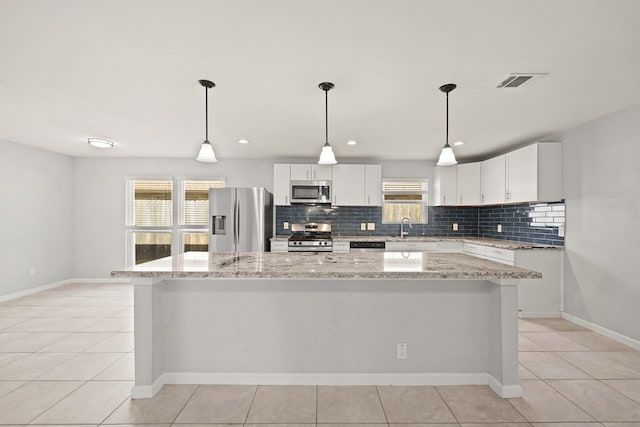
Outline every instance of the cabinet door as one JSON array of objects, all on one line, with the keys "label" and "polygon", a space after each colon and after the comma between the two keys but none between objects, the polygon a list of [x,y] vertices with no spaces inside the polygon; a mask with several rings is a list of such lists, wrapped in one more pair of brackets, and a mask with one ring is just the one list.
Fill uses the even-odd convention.
[{"label": "cabinet door", "polygon": [[274,205],[290,205],[290,168],[291,164],[274,164]]},{"label": "cabinet door", "polygon": [[311,165],[307,164],[291,164],[290,180],[309,180],[313,179],[311,173]]},{"label": "cabinet door", "polygon": [[481,203],[485,205],[492,204],[500,204],[505,203],[506,181],[506,155],[501,155],[481,162]]},{"label": "cabinet door", "polygon": [[480,201],[481,189],[481,166],[479,161],[475,163],[459,164],[457,166],[457,192],[458,194],[457,205],[478,205],[482,202]]},{"label": "cabinet door", "polygon": [[342,206],[363,206],[365,201],[364,191],[365,187],[365,165],[348,165],[338,164],[333,166],[332,193],[333,191],[333,205]]},{"label": "cabinet door", "polygon": [[311,179],[316,180],[320,180],[324,181],[328,180],[332,180],[332,165],[319,165],[311,165]]},{"label": "cabinet door", "polygon": [[433,206],[457,205],[457,166],[434,166],[434,182],[433,189],[434,191]]},{"label": "cabinet door", "polygon": [[381,165],[365,165],[365,201],[367,206],[382,206],[382,169]]},{"label": "cabinet door", "polygon": [[538,200],[538,144],[533,144],[528,146],[515,150],[506,154],[506,174],[507,176],[506,199],[508,203],[519,202],[526,202]]}]

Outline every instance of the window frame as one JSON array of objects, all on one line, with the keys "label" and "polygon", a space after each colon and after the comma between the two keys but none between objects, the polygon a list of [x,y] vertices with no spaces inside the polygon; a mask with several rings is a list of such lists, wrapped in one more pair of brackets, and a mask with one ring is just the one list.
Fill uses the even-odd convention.
[{"label": "window frame", "polygon": [[429,178],[382,178],[381,193],[382,202],[381,223],[384,224],[393,224],[397,225],[401,223],[401,221],[386,221],[384,215],[385,204],[406,204],[412,202],[402,201],[385,201],[385,194],[397,194],[400,192],[388,191],[383,190],[385,182],[393,182],[422,183],[425,190],[419,193],[415,192],[408,192],[404,194],[422,194],[423,201],[419,202],[415,202],[416,204],[420,203],[422,205],[423,221],[412,221],[412,224],[428,224],[429,222],[428,212],[429,192]]},{"label": "window frame", "polygon": [[[185,196],[185,181],[222,181],[226,187],[226,177],[215,176],[179,176],[157,175],[133,175],[124,177],[125,195],[124,211],[125,237],[124,241],[125,249],[125,266],[135,266],[135,245],[133,237],[135,232],[162,233],[169,233],[171,237],[171,257],[183,253],[184,245],[184,233],[208,233],[210,224],[192,225],[184,224]],[[170,226],[138,226],[130,224],[130,218],[131,208],[129,204],[133,199],[131,182],[136,181],[157,181],[172,181],[172,218]]]}]

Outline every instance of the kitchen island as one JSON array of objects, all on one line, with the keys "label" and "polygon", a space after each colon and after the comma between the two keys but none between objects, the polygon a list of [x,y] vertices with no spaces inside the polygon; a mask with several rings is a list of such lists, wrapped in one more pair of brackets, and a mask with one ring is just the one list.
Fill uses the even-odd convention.
[{"label": "kitchen island", "polygon": [[[135,385],[131,396],[135,398],[153,397],[164,384],[394,384],[398,385],[487,384],[502,397],[517,397],[522,394],[518,381],[517,339],[517,287],[519,280],[539,278],[539,273],[462,254],[415,252],[363,253],[221,253],[213,254],[192,252],[151,262],[111,273],[115,277],[130,277],[135,288]],[[401,348],[398,344],[406,344],[406,359]]]}]

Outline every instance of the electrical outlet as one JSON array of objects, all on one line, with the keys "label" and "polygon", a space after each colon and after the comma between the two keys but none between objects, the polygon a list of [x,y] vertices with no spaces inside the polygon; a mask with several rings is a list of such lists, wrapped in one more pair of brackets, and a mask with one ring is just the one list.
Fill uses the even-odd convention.
[{"label": "electrical outlet", "polygon": [[400,360],[406,360],[408,355],[407,354],[407,344],[405,343],[398,343],[396,344],[397,348],[397,359]]},{"label": "electrical outlet", "polygon": [[30,276],[35,276],[36,274],[36,268],[34,267],[30,267],[29,272]]},{"label": "electrical outlet", "polygon": [[453,231],[458,231],[459,227],[458,229],[458,225],[457,223],[453,223]]},{"label": "electrical outlet", "polygon": [[564,237],[565,235],[565,227],[563,226],[559,226],[558,229],[558,236],[560,237]]},{"label": "electrical outlet", "polygon": [[499,224],[497,226],[497,231],[498,233],[502,233],[502,226],[503,225]]},{"label": "electrical outlet", "polygon": [[375,230],[375,223],[367,223],[367,230],[371,231]]},{"label": "electrical outlet", "polygon": [[362,231],[366,231],[366,223],[361,223],[360,226],[360,230]]},{"label": "electrical outlet", "polygon": [[283,224],[283,229],[288,230],[289,228],[289,222],[285,221]]}]

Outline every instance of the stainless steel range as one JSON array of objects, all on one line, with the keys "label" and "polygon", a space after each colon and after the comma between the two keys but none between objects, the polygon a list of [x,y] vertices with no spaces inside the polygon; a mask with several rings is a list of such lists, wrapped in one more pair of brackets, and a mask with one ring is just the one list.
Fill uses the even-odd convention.
[{"label": "stainless steel range", "polygon": [[288,240],[288,252],[333,252],[333,242],[331,236],[331,225],[324,223],[307,223],[305,224],[293,224],[291,228],[292,234]]}]

